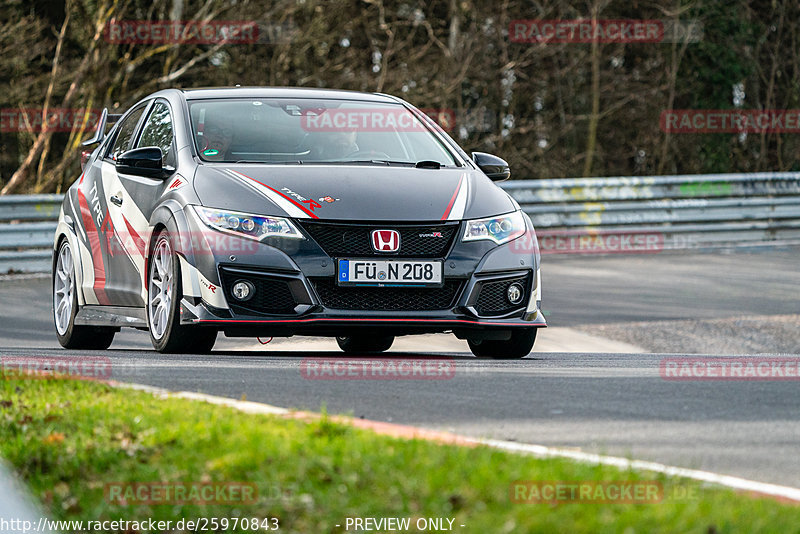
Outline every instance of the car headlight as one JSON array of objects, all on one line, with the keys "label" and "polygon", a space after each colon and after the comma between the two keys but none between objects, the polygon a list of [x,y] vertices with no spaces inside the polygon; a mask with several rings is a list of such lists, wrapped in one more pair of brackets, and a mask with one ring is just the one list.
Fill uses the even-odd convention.
[{"label": "car headlight", "polygon": [[515,211],[513,213],[501,216],[489,218],[467,221],[463,241],[487,240],[491,240],[499,245],[512,240],[524,234],[526,230],[524,217],[522,211]]},{"label": "car headlight", "polygon": [[288,219],[277,217],[271,217],[247,214],[233,211],[208,208],[200,206],[193,206],[195,211],[203,222],[215,229],[258,240],[270,237],[293,238],[300,238],[304,237],[294,225]]}]

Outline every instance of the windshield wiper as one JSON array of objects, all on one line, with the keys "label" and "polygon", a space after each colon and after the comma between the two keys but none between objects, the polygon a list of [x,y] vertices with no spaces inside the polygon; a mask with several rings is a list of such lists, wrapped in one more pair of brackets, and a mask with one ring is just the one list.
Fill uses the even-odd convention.
[{"label": "windshield wiper", "polygon": [[259,160],[238,160],[232,163],[237,164],[242,163],[251,164],[303,164],[304,162],[300,160],[277,161]]},{"label": "windshield wiper", "polygon": [[414,165],[414,162],[402,161],[397,161],[378,159],[372,159],[368,160],[354,160],[344,161],[341,163],[348,164],[371,164],[394,165]]},{"label": "windshield wiper", "polygon": [[423,160],[418,162],[386,160],[380,159],[373,159],[369,160],[356,160],[327,162],[316,162],[319,163],[348,164],[378,164],[390,166],[392,165],[409,166],[420,168],[425,168],[438,169],[444,166],[438,162],[429,160]]},{"label": "windshield wiper", "polygon": [[296,161],[296,163],[304,164],[323,165],[343,165],[362,164],[403,165],[414,166],[413,162],[382,160],[375,159],[371,160],[308,160]]},{"label": "windshield wiper", "polygon": [[252,160],[238,160],[234,162],[235,164],[244,163],[283,164],[316,165],[354,165],[373,164],[390,166],[394,165],[421,168],[438,169],[446,166],[438,162],[430,160],[423,160],[418,162],[375,159],[369,160],[335,160],[327,161],[305,160],[266,161]]}]

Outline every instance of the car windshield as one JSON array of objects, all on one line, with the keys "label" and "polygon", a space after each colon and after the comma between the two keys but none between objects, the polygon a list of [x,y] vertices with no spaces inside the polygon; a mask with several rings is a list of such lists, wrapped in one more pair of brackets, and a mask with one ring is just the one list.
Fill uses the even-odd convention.
[{"label": "car windshield", "polygon": [[199,154],[204,161],[221,162],[309,163],[407,165],[417,164],[451,166],[458,164],[452,154],[423,121],[402,104],[387,104],[359,101],[304,99],[263,98],[259,99],[194,100],[189,102],[193,136]]}]

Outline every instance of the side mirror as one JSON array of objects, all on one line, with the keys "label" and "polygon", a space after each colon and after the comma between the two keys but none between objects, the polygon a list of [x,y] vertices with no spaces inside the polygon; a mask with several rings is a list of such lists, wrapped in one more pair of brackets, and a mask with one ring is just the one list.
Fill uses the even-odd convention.
[{"label": "side mirror", "polygon": [[161,149],[157,147],[144,147],[127,151],[118,156],[115,164],[117,171],[121,173],[154,178],[164,178],[168,175],[166,171],[163,167],[163,157]]},{"label": "side mirror", "polygon": [[472,152],[472,158],[476,165],[493,181],[502,181],[507,180],[510,176],[510,169],[508,163],[504,160],[496,156],[487,153],[477,152]]}]

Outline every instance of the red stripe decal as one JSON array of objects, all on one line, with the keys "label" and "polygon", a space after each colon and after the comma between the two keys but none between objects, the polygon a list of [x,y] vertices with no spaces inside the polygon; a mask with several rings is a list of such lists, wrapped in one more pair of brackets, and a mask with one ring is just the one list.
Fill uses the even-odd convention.
[{"label": "red stripe decal", "polygon": [[255,182],[265,187],[278,194],[299,208],[304,212],[314,219],[318,219],[319,217],[302,205],[290,197],[271,187],[251,177],[244,174],[237,170],[236,173],[246,177]]},{"label": "red stripe decal", "polygon": [[460,190],[464,179],[464,175],[462,174],[457,187],[441,219],[442,220],[446,220],[451,212],[452,208]]},{"label": "red stripe decal", "polygon": [[143,240],[140,236],[135,230],[129,222],[123,215],[123,219],[127,228],[128,233],[129,237],[133,239],[135,245],[140,254],[144,257],[145,251],[145,245]]},{"label": "red stripe decal", "polygon": [[111,304],[105,292],[106,277],[105,276],[105,269],[98,231],[95,220],[82,191],[78,190],[79,205],[84,227],[90,242],[93,267],[94,271],[94,284],[93,288],[99,304]]}]

